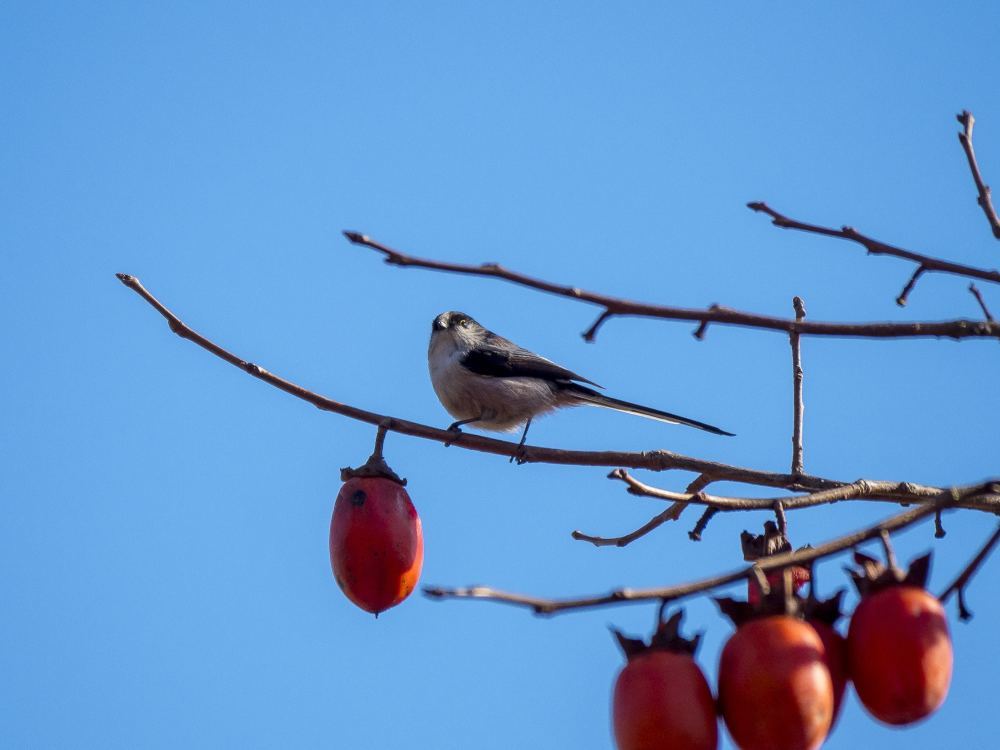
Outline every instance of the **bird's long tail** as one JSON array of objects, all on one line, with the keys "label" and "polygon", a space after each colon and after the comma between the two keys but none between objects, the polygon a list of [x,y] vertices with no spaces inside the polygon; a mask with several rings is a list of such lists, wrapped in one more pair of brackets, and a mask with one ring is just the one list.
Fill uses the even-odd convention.
[{"label": "bird's long tail", "polygon": [[730,436],[735,434],[708,424],[663,411],[610,397],[589,388],[574,383],[564,388],[563,392],[577,401],[591,405],[637,415],[663,422],[681,424],[693,427],[716,434]]}]

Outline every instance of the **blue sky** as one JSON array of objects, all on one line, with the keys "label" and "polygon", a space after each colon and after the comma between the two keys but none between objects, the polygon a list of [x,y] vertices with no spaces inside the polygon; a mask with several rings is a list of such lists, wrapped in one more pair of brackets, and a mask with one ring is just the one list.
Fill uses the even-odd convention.
[{"label": "blue sky", "polygon": [[[719,304],[786,316],[797,293],[815,320],[940,319],[980,315],[961,278],[927,275],[902,310],[893,301],[913,267],[831,240],[778,231],[743,205],[757,199],[800,219],[855,226],[884,240],[982,267],[997,267],[1000,245],[988,234],[956,136],[958,110],[975,112],[977,149],[986,178],[1000,185],[1000,123],[995,36],[1000,11],[994,3],[685,4],[259,3],[37,3],[9,3],[0,26],[0,194],[4,339],[0,555],[0,741],[7,748],[102,747],[609,748],[609,690],[621,660],[605,626],[644,633],[653,619],[650,604],[543,619],[483,602],[431,602],[417,595],[376,621],[346,602],[329,573],[326,533],[342,466],[364,461],[375,430],[319,411],[249,377],[178,338],[112,274],[133,273],[198,331],[283,376],[356,406],[442,426],[450,421],[431,391],[424,360],[430,320],[442,310],[463,309],[493,329],[607,386],[610,393],[717,424],[739,434],[729,439],[589,408],[559,414],[531,428],[537,444],[592,449],[663,449],[757,468],[783,471],[788,463],[791,403],[788,340],[779,334],[715,327],[698,343],[686,324],[624,319],[608,322],[595,345],[579,339],[595,309],[493,281],[390,268],[338,234],[349,227],[413,253],[462,262],[498,261],[528,273],[613,294],[685,306]],[[677,582],[728,569],[739,563],[738,533],[767,516],[718,516],[699,545],[686,539],[694,514],[624,549],[597,549],[569,538],[572,528],[609,536],[634,529],[662,508],[605,481],[603,469],[528,466],[401,436],[389,436],[386,457],[407,479],[425,528],[424,584],[482,583],[552,597]],[[806,470],[839,479],[882,478],[954,485],[997,475],[998,348],[994,342],[809,340],[804,339]],[[1000,560],[992,561],[969,592],[975,620],[955,625],[956,667],[952,695],[937,717],[906,731],[876,726],[852,698],[828,747],[992,747],[993,705]],[[927,524],[899,536],[902,558],[935,548],[934,588],[943,586],[993,529],[987,516],[952,513],[940,542]],[[891,513],[891,508],[844,504],[791,516],[793,541],[816,543]],[[688,604],[688,626],[707,633],[701,657],[710,675],[729,629],[706,598]],[[845,584],[838,559],[819,568],[826,588]],[[645,480],[678,490],[690,476],[640,474]],[[982,283],[987,301],[1000,313],[1000,289]]]}]

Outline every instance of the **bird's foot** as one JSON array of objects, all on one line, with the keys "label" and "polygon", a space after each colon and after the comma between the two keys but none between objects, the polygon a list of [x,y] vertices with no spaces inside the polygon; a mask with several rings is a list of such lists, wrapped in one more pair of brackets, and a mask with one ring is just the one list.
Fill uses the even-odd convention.
[{"label": "bird's foot", "polygon": [[509,458],[509,463],[515,463],[518,465],[522,465],[528,462],[527,453],[527,448],[525,444],[520,444]]},{"label": "bird's foot", "polygon": [[450,447],[453,443],[457,441],[459,437],[464,433],[457,424],[451,424],[447,429],[447,431],[453,433],[453,437],[450,438],[444,442],[444,447]]}]

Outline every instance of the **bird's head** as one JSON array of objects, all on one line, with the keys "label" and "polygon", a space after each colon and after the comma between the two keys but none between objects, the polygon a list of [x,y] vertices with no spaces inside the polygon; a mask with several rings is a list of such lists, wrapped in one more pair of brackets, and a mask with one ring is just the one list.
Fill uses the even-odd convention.
[{"label": "bird's head", "polygon": [[439,314],[433,321],[431,337],[432,341],[436,339],[447,339],[453,341],[456,346],[469,345],[482,338],[485,330],[482,326],[467,314],[456,311],[450,311]]}]

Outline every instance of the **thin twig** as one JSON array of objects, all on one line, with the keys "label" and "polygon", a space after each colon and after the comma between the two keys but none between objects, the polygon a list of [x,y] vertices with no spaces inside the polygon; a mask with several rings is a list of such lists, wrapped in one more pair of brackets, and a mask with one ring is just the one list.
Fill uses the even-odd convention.
[{"label": "thin twig", "polygon": [[994,319],[984,300],[980,291],[975,285],[974,283],[970,283],[969,290],[977,301],[987,321],[993,323]]},{"label": "thin twig", "polygon": [[[629,493],[670,501],[700,504],[726,511],[773,510],[778,501],[786,511],[851,500],[859,500],[898,503],[916,503],[925,504],[933,502],[944,490],[938,487],[878,480],[864,480],[802,495],[766,498],[730,497],[711,495],[702,492],[694,494],[675,492],[647,485],[619,468],[609,473],[608,478],[624,482]],[[962,501],[961,507],[990,512],[1000,512],[1000,481],[995,491]]]},{"label": "thin twig", "polygon": [[920,507],[908,510],[865,529],[838,538],[818,546],[767,557],[731,572],[680,585],[641,589],[621,588],[602,594],[566,599],[550,599],[511,593],[484,586],[453,588],[426,586],[423,590],[427,596],[437,599],[482,599],[526,607],[537,614],[548,615],[574,610],[627,603],[660,600],[674,601],[723,587],[753,575],[755,567],[765,573],[794,565],[807,565],[816,560],[828,557],[880,536],[883,531],[891,532],[905,528],[933,514],[940,509],[954,507],[966,499],[974,498],[978,494],[994,492],[995,487],[978,485],[943,491],[930,502]]},{"label": "thin twig", "polygon": [[992,203],[990,186],[986,185],[980,171],[976,158],[972,142],[975,119],[970,111],[964,111],[957,116],[958,121],[963,127],[963,131],[957,135],[965,152],[978,193],[977,202],[982,209],[990,225],[995,238],[1000,239],[1000,219]]},{"label": "thin twig", "polygon": [[[888,531],[882,530],[879,536],[883,549],[886,560],[886,564],[889,569],[894,570],[898,568],[898,564],[894,550],[892,546],[890,536]],[[935,515],[935,516],[941,511],[939,509]]]},{"label": "thin twig", "polygon": [[166,319],[172,331],[249,374],[321,409],[373,425],[386,425],[389,431],[458,446],[464,449],[509,457],[513,455],[524,463],[641,468],[658,471],[681,470],[705,474],[719,480],[790,489],[820,489],[841,486],[844,482],[813,476],[800,476],[760,471],[694,458],[663,450],[636,452],[614,451],[577,451],[518,444],[465,432],[459,433],[365,410],[327,398],[272,373],[258,365],[240,358],[191,329],[149,292],[136,277],[125,274],[116,274],[120,281],[140,296]]},{"label": "thin twig", "polygon": [[935,523],[935,538],[943,538],[947,535],[943,525],[942,519],[942,515],[939,510],[935,515],[934,521]]},{"label": "thin twig", "polygon": [[1000,540],[1000,524],[980,550],[950,586],[946,588],[939,598],[944,603],[952,594],[957,592],[959,599],[959,618],[964,621],[971,619],[972,614],[965,605],[964,592],[969,582],[975,573],[989,555]]},{"label": "thin twig", "polygon": [[[793,385],[793,424],[791,474],[796,475],[804,473],[803,454],[803,415],[804,411],[803,390],[803,372],[801,356],[800,335],[796,329],[789,334],[792,357]],[[806,313],[804,303],[800,297],[796,296],[793,300],[793,305],[797,323],[801,323]]]},{"label": "thin twig", "polygon": [[622,536],[609,538],[589,535],[577,530],[571,531],[571,537],[576,540],[588,542],[598,547],[609,546],[623,547],[646,535],[668,521],[676,520],[678,514],[675,506],[670,506],[637,529]]},{"label": "thin twig", "polygon": [[974,278],[1000,284],[1000,271],[989,269],[982,269],[964,265],[932,257],[887,244],[869,237],[848,226],[837,229],[810,224],[791,219],[779,213],[763,202],[752,202],[747,204],[752,211],[764,213],[772,217],[772,223],[780,228],[791,229],[853,241],[865,247],[869,254],[878,255],[888,255],[912,261],[924,267],[925,271],[934,271]]},{"label": "thin twig", "polygon": [[[793,319],[773,317],[740,311],[716,305],[706,309],[683,308],[645,303],[613,297],[553,283],[508,270],[495,263],[476,265],[449,263],[407,255],[356,232],[345,231],[344,236],[353,243],[373,249],[384,254],[387,263],[404,267],[416,267],[447,272],[496,278],[538,290],[604,307],[597,321],[584,335],[590,334],[592,340],[598,327],[614,316],[633,316],[697,322],[700,328],[694,334],[702,336],[708,323],[715,323],[786,332],[796,329],[801,334],[849,337],[888,338],[928,337],[960,339],[977,337],[1000,338],[1000,324],[962,319],[946,321],[911,322],[835,323],[808,321],[797,323]],[[996,274],[996,279],[984,278],[1000,281],[1000,274]]]},{"label": "thin twig", "polygon": [[921,264],[916,269],[896,299],[897,305],[901,307],[906,306],[909,295],[915,286],[920,277],[928,270],[925,266]]},{"label": "thin twig", "polygon": [[692,530],[688,532],[688,536],[691,541],[701,541],[704,532],[708,524],[715,515],[721,511],[717,508],[709,506],[705,508],[703,513]]},{"label": "thin twig", "polygon": [[766,575],[759,565],[755,564],[751,566],[752,579],[753,578],[760,592],[764,596],[770,595],[771,587]]},{"label": "thin twig", "polygon": [[787,518],[785,513],[783,500],[775,500],[773,507],[776,519],[777,529],[782,536],[787,538]]},{"label": "thin twig", "polygon": [[[586,534],[578,530],[571,531],[571,537],[576,540],[588,542],[597,546],[612,546],[623,547],[646,535],[668,521],[677,520],[689,503],[683,502],[675,502],[662,512],[658,514],[634,531],[619,537],[603,537]],[[686,491],[690,494],[698,493],[713,480],[703,473],[690,483]]]}]

